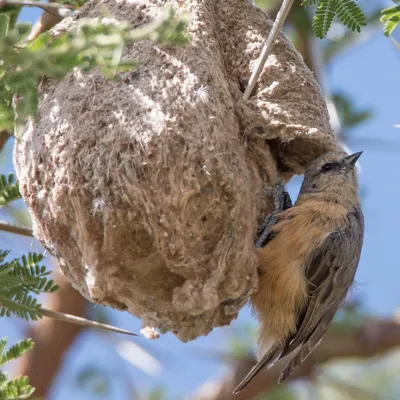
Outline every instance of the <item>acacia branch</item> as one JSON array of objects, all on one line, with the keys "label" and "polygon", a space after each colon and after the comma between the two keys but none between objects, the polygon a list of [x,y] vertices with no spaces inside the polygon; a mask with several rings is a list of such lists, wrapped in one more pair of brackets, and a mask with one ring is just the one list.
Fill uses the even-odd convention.
[{"label": "acacia branch", "polygon": [[14,224],[9,223],[4,221],[0,221],[0,231],[3,231],[29,237],[33,237],[33,234],[32,229]]},{"label": "acacia branch", "polygon": [[2,129],[4,130],[0,130],[0,151],[2,150],[9,138],[10,138],[11,134],[8,130]]},{"label": "acacia branch", "polygon": [[[365,322],[360,328],[353,331],[340,332],[333,330],[328,331],[322,342],[317,348],[294,372],[291,379],[302,378],[311,378],[318,367],[322,364],[335,359],[352,358],[368,358],[381,355],[388,351],[400,346],[400,322],[393,320],[379,320]],[[276,387],[281,370],[287,359],[280,361],[270,370],[263,370],[246,389],[236,395],[232,394],[233,389],[237,386],[250,369],[256,364],[255,357],[249,356],[239,360],[233,368],[232,372],[214,384],[206,383],[208,390],[201,394],[194,396],[191,400],[250,400],[262,393],[266,393]]]},{"label": "acacia branch", "polygon": [[106,324],[95,321],[89,320],[85,318],[65,313],[56,311],[41,307],[40,311],[43,316],[51,318],[58,321],[70,323],[83,326],[87,328],[91,328],[124,334],[137,337],[141,336],[126,330],[122,329]]},{"label": "acacia branch", "polygon": [[244,93],[243,98],[246,100],[248,100],[262,71],[266,61],[272,50],[274,43],[283,27],[288,15],[291,8],[295,0],[284,0],[280,8],[276,18],[265,42],[261,53],[254,70],[251,76],[247,87]]},{"label": "acacia branch", "polygon": [[55,11],[61,9],[73,9],[76,8],[72,5],[67,4],[63,4],[52,2],[42,3],[38,1],[32,0],[0,0],[0,8],[4,6],[18,6],[37,7],[42,9],[46,11]]}]

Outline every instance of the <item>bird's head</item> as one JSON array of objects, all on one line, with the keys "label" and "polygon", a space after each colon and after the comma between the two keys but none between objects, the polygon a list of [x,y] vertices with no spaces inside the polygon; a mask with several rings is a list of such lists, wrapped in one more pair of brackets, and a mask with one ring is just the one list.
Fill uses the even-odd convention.
[{"label": "bird's head", "polygon": [[357,173],[355,165],[362,152],[355,153],[351,155],[347,155],[342,152],[331,152],[325,154],[313,161],[309,168],[306,170],[303,183],[300,191],[300,195],[311,194],[319,194],[325,197],[332,196],[332,200],[340,200],[352,202],[358,200],[358,184]]}]

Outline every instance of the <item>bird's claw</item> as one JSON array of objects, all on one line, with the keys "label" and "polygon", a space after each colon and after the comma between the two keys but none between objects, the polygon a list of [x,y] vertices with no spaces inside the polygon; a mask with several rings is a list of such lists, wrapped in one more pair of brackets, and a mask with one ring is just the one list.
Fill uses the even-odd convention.
[{"label": "bird's claw", "polygon": [[258,227],[257,234],[256,247],[259,248],[264,247],[267,242],[268,242],[270,233],[272,227],[276,222],[278,213],[292,207],[292,202],[289,193],[287,192],[282,184],[277,184],[272,194],[270,190],[265,194],[274,196],[275,210],[271,214],[267,215],[262,224]]},{"label": "bird's claw", "polygon": [[275,211],[276,211],[280,212],[292,207],[293,205],[291,198],[289,194],[285,189],[285,188],[282,184],[278,184],[277,186],[276,184],[276,189],[274,195],[275,207]]}]

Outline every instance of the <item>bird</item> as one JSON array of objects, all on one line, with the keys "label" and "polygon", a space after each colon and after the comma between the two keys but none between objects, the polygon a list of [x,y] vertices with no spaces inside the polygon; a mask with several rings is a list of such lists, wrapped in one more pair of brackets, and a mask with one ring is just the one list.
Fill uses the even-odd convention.
[{"label": "bird", "polygon": [[246,387],[264,368],[271,368],[279,359],[295,353],[281,373],[278,383],[284,382],[293,372],[313,351],[320,343],[327,329],[352,286],[360,258],[364,233],[364,219],[358,194],[358,180],[356,163],[363,152],[351,154],[339,151],[326,153],[313,161],[305,172],[303,182],[295,205],[291,205],[290,197],[284,189],[279,191],[275,211],[267,217],[261,228],[260,238],[256,244],[259,264],[258,268],[259,278],[258,289],[250,297],[251,306],[260,323],[258,346],[259,361],[235,389],[235,395]]}]

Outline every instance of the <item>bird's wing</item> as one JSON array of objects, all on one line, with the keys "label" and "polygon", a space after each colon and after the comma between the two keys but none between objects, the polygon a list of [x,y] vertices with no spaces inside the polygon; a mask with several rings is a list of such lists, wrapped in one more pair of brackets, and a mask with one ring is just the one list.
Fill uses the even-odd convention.
[{"label": "bird's wing", "polygon": [[280,357],[285,348],[285,344],[277,342],[271,348],[261,359],[249,372],[236,388],[234,389],[233,394],[237,394],[249,384],[258,374],[262,370],[266,367],[269,367],[269,365],[273,365]]},{"label": "bird's wing", "polygon": [[282,352],[279,359],[292,352],[301,346],[299,353],[291,360],[282,373],[280,382],[284,381],[294,370],[300,364],[304,361],[320,342],[335,314],[345,297],[352,284],[359,260],[362,246],[364,226],[362,211],[357,206],[348,216],[348,223],[346,227],[330,234],[323,243],[311,257],[305,268],[305,275],[308,282],[308,302],[299,316],[296,332],[288,340],[286,347]]},{"label": "bird's wing", "polygon": [[300,351],[288,364],[282,372],[279,382],[286,380],[298,365],[304,361],[319,344],[335,314],[353,281],[360,256],[363,238],[364,224],[363,216],[360,207],[355,207],[349,214],[348,218],[349,222],[346,227],[330,234],[321,245],[311,256],[305,267],[305,275],[308,282],[308,301],[299,316],[296,332],[285,341],[275,343],[272,347],[253,368],[243,380],[235,389],[234,393],[240,392],[265,367],[270,368],[279,360],[300,347]]}]

